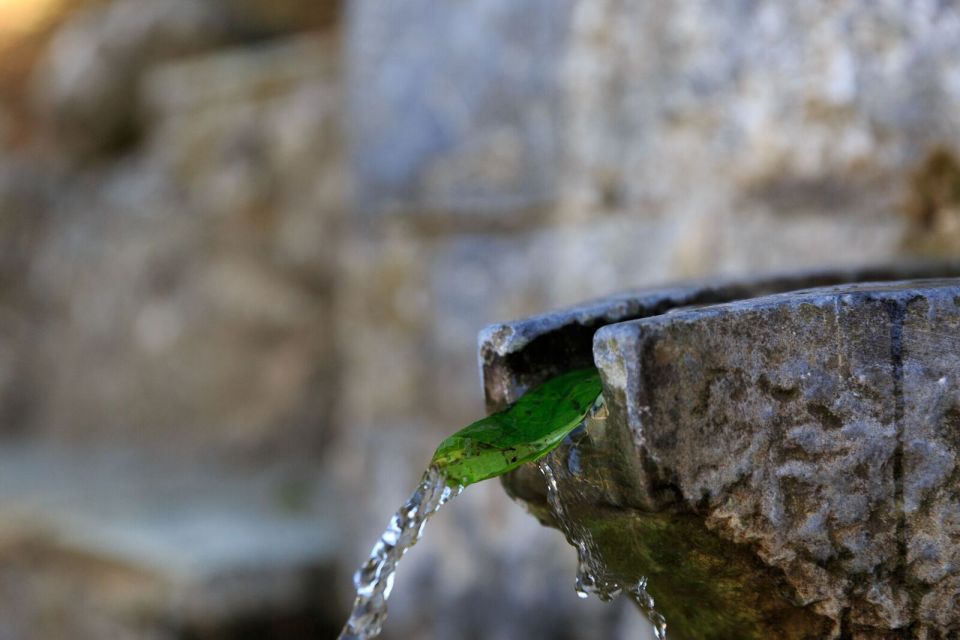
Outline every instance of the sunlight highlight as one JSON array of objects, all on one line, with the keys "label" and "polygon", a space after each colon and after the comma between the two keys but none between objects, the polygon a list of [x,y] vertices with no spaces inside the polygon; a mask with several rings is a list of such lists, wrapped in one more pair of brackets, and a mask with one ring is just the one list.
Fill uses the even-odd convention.
[{"label": "sunlight highlight", "polygon": [[0,41],[25,35],[42,27],[45,23],[63,4],[65,0],[0,0]]}]

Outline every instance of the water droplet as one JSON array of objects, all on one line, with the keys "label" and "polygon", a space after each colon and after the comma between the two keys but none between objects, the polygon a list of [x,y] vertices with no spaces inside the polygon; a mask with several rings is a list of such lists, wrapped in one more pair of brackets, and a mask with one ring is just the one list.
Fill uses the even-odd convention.
[{"label": "water droplet", "polygon": [[655,601],[647,591],[647,581],[645,577],[628,588],[609,572],[599,557],[591,532],[569,516],[561,497],[558,473],[566,472],[570,478],[575,477],[580,466],[580,457],[575,443],[568,441],[567,463],[557,460],[558,454],[554,452],[538,460],[538,466],[545,480],[547,491],[547,501],[558,526],[572,546],[576,548],[578,556],[578,569],[575,584],[575,590],[579,598],[587,598],[592,594],[607,603],[626,591],[646,614],[653,627],[658,640],[666,640],[666,619],[654,609]]}]

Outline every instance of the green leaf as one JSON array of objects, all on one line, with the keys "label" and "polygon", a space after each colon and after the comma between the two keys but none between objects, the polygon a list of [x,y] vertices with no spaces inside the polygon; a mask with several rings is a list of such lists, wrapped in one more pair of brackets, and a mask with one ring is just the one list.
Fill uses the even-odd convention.
[{"label": "green leaf", "polygon": [[504,474],[528,462],[541,458],[561,443],[565,436],[583,421],[600,395],[602,387],[598,372],[592,368],[575,371],[559,376],[528,392],[509,408],[474,423],[443,441],[434,454],[432,463],[447,475],[449,484],[468,485]]}]

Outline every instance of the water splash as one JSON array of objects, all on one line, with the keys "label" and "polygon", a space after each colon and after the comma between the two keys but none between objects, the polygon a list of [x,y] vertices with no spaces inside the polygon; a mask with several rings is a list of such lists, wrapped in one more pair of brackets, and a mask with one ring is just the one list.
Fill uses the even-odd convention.
[{"label": "water splash", "polygon": [[[392,590],[397,565],[403,556],[421,537],[427,521],[447,502],[461,493],[465,486],[450,483],[450,476],[467,485],[490,476],[490,460],[476,456],[469,458],[482,473],[453,473],[450,465],[463,462],[464,456],[449,456],[437,462],[439,452],[450,452],[441,445],[431,465],[423,476],[417,489],[395,514],[366,561],[354,575],[357,596],[350,616],[337,640],[370,640],[380,634],[387,615],[387,601]],[[647,590],[646,577],[634,584],[625,584],[609,572],[601,561],[592,533],[569,516],[560,495],[558,476],[572,478],[581,474],[580,452],[571,437],[584,432],[591,420],[602,418],[606,411],[603,399],[589,384],[600,384],[591,378],[580,381],[585,372],[575,372],[578,377],[572,381],[589,383],[561,393],[563,401],[574,391],[597,398],[584,417],[583,404],[572,403],[577,417],[563,426],[569,445],[565,450],[566,463],[562,465],[557,449],[536,461],[547,483],[548,502],[561,530],[578,552],[576,590],[579,597],[586,598],[593,594],[603,601],[609,601],[625,592],[645,611],[659,640],[666,639],[666,621],[654,608],[654,600]],[[485,418],[450,438],[452,449],[463,448],[462,441],[479,429],[487,439],[479,441],[488,445],[491,424],[503,429],[502,425]],[[557,389],[551,388],[539,394],[552,401]],[[530,394],[534,406],[544,401],[535,391]],[[499,474],[514,468],[500,464]],[[570,428],[582,418],[579,426],[570,433]],[[568,486],[576,488],[576,478]],[[519,401],[510,411],[522,406]],[[569,410],[562,418],[569,418]],[[516,462],[514,457],[505,460]]]},{"label": "water splash", "polygon": [[[626,585],[610,573],[600,559],[594,539],[590,531],[569,516],[561,498],[558,477],[577,475],[579,467],[579,451],[571,440],[566,465],[559,459],[557,450],[540,459],[537,464],[546,482],[548,504],[559,528],[573,547],[577,550],[578,562],[575,590],[580,598],[588,598],[591,594],[597,596],[601,601],[608,602],[625,592],[646,614],[653,627],[657,640],[665,640],[667,636],[667,622],[663,615],[656,611],[654,599],[647,590],[647,580],[644,576],[636,584]],[[594,414],[604,409],[599,405]]]},{"label": "water splash", "polygon": [[424,474],[418,487],[404,504],[394,515],[380,539],[374,546],[368,559],[353,576],[357,594],[350,617],[339,635],[337,640],[368,640],[379,635],[387,614],[387,602],[393,586],[397,565],[407,550],[413,547],[422,536],[426,522],[445,504],[462,492],[463,486],[449,486],[445,474],[432,465]]}]

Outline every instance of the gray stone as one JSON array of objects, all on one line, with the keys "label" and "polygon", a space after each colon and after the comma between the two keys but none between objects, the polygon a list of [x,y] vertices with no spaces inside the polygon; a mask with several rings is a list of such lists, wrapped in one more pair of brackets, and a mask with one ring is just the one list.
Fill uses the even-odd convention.
[{"label": "gray stone", "polygon": [[340,72],[340,46],[336,38],[307,34],[218,51],[156,65],[143,76],[140,101],[149,120],[148,154],[184,188],[189,205],[209,222],[220,220],[235,227],[231,232],[233,244],[257,247],[270,261],[320,289],[328,290],[337,255],[328,240],[337,235],[345,203],[346,182],[341,126],[342,96]]},{"label": "gray stone", "polygon": [[514,401],[526,390],[565,370],[590,364],[592,360],[592,337],[599,328],[606,325],[660,314],[673,308],[722,302],[795,289],[847,282],[934,277],[960,275],[960,263],[927,262],[909,265],[862,267],[734,280],[728,279],[685,284],[671,288],[653,288],[623,293],[564,309],[516,321],[489,325],[479,335],[479,356],[488,410],[497,411]]},{"label": "gray stone", "polygon": [[[563,219],[595,220],[598,213],[689,219],[692,235],[705,234],[707,251],[716,249],[703,227],[723,218],[740,227],[770,216],[790,228],[798,218],[811,228],[823,217],[858,216],[873,225],[889,224],[915,189],[909,178],[940,152],[955,158],[960,150],[960,122],[953,107],[960,91],[955,80],[960,13],[952,4],[910,10],[896,3],[856,2],[826,7],[815,0],[757,6],[736,0],[668,5],[640,0],[462,2],[438,8],[422,0],[410,0],[388,6],[372,1],[353,3],[348,36],[350,95],[359,203],[365,211],[400,210],[410,213],[498,213],[514,218],[531,205],[559,205],[548,214]],[[763,245],[753,245],[750,253],[764,253]]]},{"label": "gray stone", "polygon": [[487,0],[440,4],[422,0],[407,0],[387,4],[373,0],[351,3],[349,35],[351,123],[360,209],[372,212],[399,210],[409,213],[514,215],[517,210],[549,203],[555,191],[559,156],[558,64],[569,23],[571,0],[534,0],[526,2]]},{"label": "gray stone", "polygon": [[[960,323],[960,280],[928,280],[826,287],[705,306],[667,309],[671,302],[688,302],[677,291],[661,293],[660,315],[604,326],[595,335],[593,356],[602,374],[610,418],[579,446],[583,476],[562,487],[576,516],[591,526],[612,563],[651,575],[651,588],[677,637],[835,637],[885,638],[896,632],[918,637],[946,637],[960,628],[958,613],[955,474],[956,372],[960,368],[952,336]],[[542,481],[529,470],[520,470],[506,479],[507,490],[532,504],[544,519]],[[571,314],[550,320],[540,319],[520,327],[564,342],[545,325],[582,327]],[[683,585],[714,557],[725,557],[728,576]],[[623,309],[623,299],[614,299],[605,308]],[[726,622],[708,613],[712,607],[728,616]],[[681,602],[698,592],[696,608]],[[546,355],[545,370],[559,366]],[[603,323],[600,305],[591,313]]]},{"label": "gray stone", "polygon": [[579,1],[572,15],[562,83],[566,113],[563,199],[571,203],[572,215],[590,216],[598,210],[621,209],[637,212],[676,212],[697,203],[709,203],[709,210],[764,208],[782,214],[870,211],[877,217],[901,197],[910,171],[930,153],[943,148],[954,154],[960,149],[960,120],[954,107],[960,91],[955,78],[959,48],[960,12],[954,4],[928,4],[923,10],[893,2],[860,1],[825,4],[816,0],[757,4],[735,0],[702,0],[675,5],[638,0]]}]

